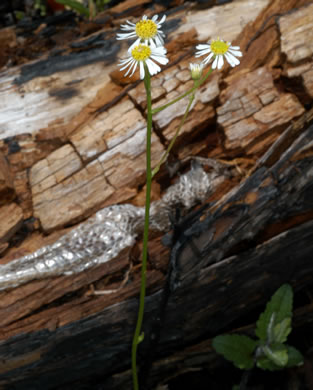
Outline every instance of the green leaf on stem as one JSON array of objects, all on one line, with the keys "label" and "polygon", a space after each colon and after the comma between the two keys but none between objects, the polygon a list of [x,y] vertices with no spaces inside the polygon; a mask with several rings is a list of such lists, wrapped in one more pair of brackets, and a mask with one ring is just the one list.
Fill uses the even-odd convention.
[{"label": "green leaf on stem", "polygon": [[301,366],[304,362],[303,355],[295,348],[289,345],[285,345],[287,349],[288,353],[288,360],[287,367]]},{"label": "green leaf on stem", "polygon": [[89,12],[88,8],[87,8],[77,1],[73,0],[56,0],[56,2],[64,5],[67,6],[76,11],[80,14],[89,17]]},{"label": "green leaf on stem", "polygon": [[[287,361],[285,365],[281,365],[275,364],[273,360],[273,355],[277,355],[274,357],[280,359],[282,356],[285,360],[285,353],[280,355],[276,350],[270,358],[265,354],[257,358],[256,365],[260,368],[265,370],[274,371],[281,370],[287,367],[299,366],[303,364],[303,357],[301,353],[295,348],[286,344],[282,347],[284,347],[287,354]],[[279,361],[282,363],[282,360]]]},{"label": "green leaf on stem", "polygon": [[269,346],[265,346],[263,347],[263,351],[266,357],[279,367],[284,367],[287,365],[288,361],[288,352],[287,347],[283,344],[279,343]]},{"label": "green leaf on stem", "polygon": [[283,321],[279,323],[274,326],[272,334],[273,342],[280,343],[284,343],[287,339],[287,338],[291,331],[292,330],[291,325],[291,319],[292,318],[288,317],[283,320]]},{"label": "green leaf on stem", "polygon": [[258,368],[263,369],[263,370],[274,371],[280,370],[283,368],[278,366],[269,359],[264,355],[262,356],[257,358],[256,364]]},{"label": "green leaf on stem", "polygon": [[[265,343],[268,339],[269,333],[274,337],[275,330],[276,325],[281,323],[287,318],[292,316],[293,294],[291,286],[287,284],[284,284],[276,291],[268,303],[267,303],[265,311],[261,314],[257,322],[257,326],[255,332],[256,336]],[[285,322],[284,326],[288,324]],[[286,329],[285,333],[288,331]]]},{"label": "green leaf on stem", "polygon": [[241,369],[251,369],[254,365],[254,352],[257,345],[256,341],[244,335],[238,335],[235,334],[231,335],[220,335],[214,338],[212,344],[214,348],[218,353],[223,355],[226,359],[234,363],[235,366]]}]

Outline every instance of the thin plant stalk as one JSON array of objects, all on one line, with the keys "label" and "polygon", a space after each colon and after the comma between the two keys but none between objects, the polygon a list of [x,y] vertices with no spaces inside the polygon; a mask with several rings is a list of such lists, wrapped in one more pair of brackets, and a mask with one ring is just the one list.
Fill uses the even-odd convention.
[{"label": "thin plant stalk", "polygon": [[195,92],[198,87],[203,84],[211,73],[212,73],[213,69],[211,68],[205,75],[202,79],[198,80],[198,82],[190,89],[183,94],[178,97],[174,99],[170,102],[162,106],[156,108],[152,110],[152,113],[153,115],[165,109],[179,101],[190,94],[191,93]]},{"label": "thin plant stalk", "polygon": [[189,102],[187,106],[186,110],[176,131],[174,136],[171,141],[167,149],[164,153],[161,159],[154,169],[152,171],[152,178],[156,175],[160,168],[162,164],[166,161],[169,154],[173,146],[188,115],[192,104],[194,100],[195,96],[195,92],[194,92],[190,95],[189,100]]},{"label": "thin plant stalk", "polygon": [[[136,326],[133,338],[131,360],[132,358],[132,368],[133,390],[139,390],[137,366],[137,352],[138,344],[142,341],[144,336],[141,332],[144,314],[144,304],[146,292],[146,281],[148,246],[149,222],[151,195],[151,190],[152,178],[158,171],[163,163],[167,158],[169,153],[172,148],[187,117],[194,99],[196,90],[208,77],[212,72],[211,68],[204,77],[200,80],[195,81],[194,87],[189,90],[184,94],[165,105],[154,110],[152,109],[151,88],[151,77],[148,68],[144,64],[145,68],[144,87],[145,85],[147,104],[147,123],[146,146],[146,190],[145,213],[142,259],[141,274],[141,282],[138,314]],[[161,111],[189,95],[191,94],[187,108],[179,126],[167,150],[163,155],[160,161],[153,171],[151,168],[151,147],[152,125],[152,115]]]},{"label": "thin plant stalk", "polygon": [[141,331],[144,313],[144,303],[146,291],[146,277],[147,263],[148,245],[149,223],[151,192],[152,173],[151,168],[151,146],[152,124],[152,112],[151,89],[151,78],[147,67],[145,64],[145,74],[144,83],[146,91],[147,105],[147,123],[146,146],[146,190],[145,213],[142,259],[141,274],[141,281],[139,305],[138,317],[132,344],[132,366],[133,388],[135,390],[139,390],[137,367],[137,349],[138,345],[143,339],[143,335]]}]

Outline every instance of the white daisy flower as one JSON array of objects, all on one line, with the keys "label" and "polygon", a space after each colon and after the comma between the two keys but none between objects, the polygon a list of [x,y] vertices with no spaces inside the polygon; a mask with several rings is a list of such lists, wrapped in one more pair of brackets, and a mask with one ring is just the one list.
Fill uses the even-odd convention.
[{"label": "white daisy flower", "polygon": [[128,32],[124,33],[117,34],[117,39],[119,40],[133,38],[138,38],[131,46],[129,50],[130,51],[136,46],[140,43],[153,47],[158,46],[163,46],[164,42],[163,38],[165,35],[160,29],[166,18],[166,15],[163,16],[160,21],[157,21],[159,15],[155,15],[149,20],[145,14],[140,21],[135,24],[129,21],[126,21],[127,24],[121,25],[121,29]]},{"label": "white daisy flower", "polygon": [[204,65],[203,63],[199,64],[190,63],[189,66],[191,73],[191,78],[194,80],[199,80],[201,78],[203,70]]},{"label": "white daisy flower", "polygon": [[154,62],[155,61],[165,66],[169,61],[166,56],[167,50],[162,46],[157,47],[145,45],[140,43],[129,51],[129,57],[121,61],[118,66],[123,66],[120,70],[124,70],[125,68],[129,68],[124,76],[126,76],[132,71],[130,77],[132,76],[137,68],[138,63],[139,64],[140,72],[140,79],[144,79],[145,75],[145,63],[151,76],[161,71],[161,67]]},{"label": "white daisy flower", "polygon": [[231,46],[231,42],[226,42],[218,38],[218,39],[209,41],[209,44],[200,44],[195,47],[199,50],[194,57],[199,57],[208,54],[208,56],[204,59],[203,63],[206,64],[210,62],[213,58],[212,70],[216,68],[221,69],[224,63],[223,57],[225,57],[229,64],[233,67],[239,65],[240,61],[235,57],[241,57],[242,53],[239,46]]}]

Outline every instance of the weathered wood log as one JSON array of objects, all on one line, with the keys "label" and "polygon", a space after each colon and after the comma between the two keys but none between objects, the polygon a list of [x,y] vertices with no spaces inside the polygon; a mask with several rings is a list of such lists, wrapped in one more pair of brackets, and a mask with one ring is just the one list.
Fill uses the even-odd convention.
[{"label": "weathered wood log", "polygon": [[[311,157],[290,162],[289,154],[300,153],[313,138],[312,125],[293,144],[289,151],[287,160],[282,157],[269,171],[263,167],[258,170],[234,191],[230,198],[221,203],[213,214],[205,210],[191,226],[185,226],[172,250],[173,271],[170,290],[162,320],[161,335],[155,357],[168,356],[203,337],[214,334],[265,301],[278,286],[287,281],[300,288],[312,283],[312,209],[313,161]],[[20,367],[23,373],[21,384],[15,370],[8,363],[0,381],[2,385],[13,383],[17,388],[29,384],[54,388],[79,379],[85,364],[88,364],[88,375],[92,376],[96,373],[103,375],[105,388],[129,388],[129,376],[123,376],[126,382],[115,381],[113,374],[128,368],[131,336],[136,315],[137,299],[128,299],[117,304],[105,307],[108,297],[75,297],[71,295],[64,301],[61,315],[65,315],[66,307],[86,313],[90,305],[97,305],[98,314],[61,326],[55,323],[55,318],[61,318],[58,307],[51,307],[31,316],[34,320],[47,315],[51,321],[45,323],[44,329],[24,335],[18,335],[2,343],[3,358],[15,363],[14,368]],[[146,339],[143,344],[143,352],[154,333],[154,326],[160,313],[161,290],[155,292],[151,291],[147,302],[145,328]],[[167,360],[156,364],[158,376],[167,371]],[[130,284],[134,294],[139,282]],[[7,329],[14,333],[19,331],[8,324]],[[63,367],[59,368],[59,360],[64,352],[66,357],[61,359]],[[59,375],[64,369],[67,373],[66,379]],[[149,275],[149,284],[152,285],[153,271]],[[191,241],[199,253],[193,253]],[[25,370],[31,366],[33,370],[27,375]],[[12,324],[23,324],[25,318]],[[157,257],[156,253],[151,252],[151,259]],[[88,363],[82,358],[88,354]],[[87,382],[92,379],[84,376]],[[284,229],[284,220],[288,227]]]},{"label": "weathered wood log", "polygon": [[[186,5],[168,18],[169,54],[176,62],[153,78],[154,104],[159,105],[185,91],[191,83],[188,68],[192,55],[188,46],[217,35],[238,43],[245,53],[240,67],[214,74],[197,94],[196,101],[171,157],[182,160],[193,155],[220,158],[232,166],[232,180],[225,177],[200,211],[178,222],[179,233],[174,229],[172,248],[162,245],[160,234],[151,238],[149,251],[148,294],[145,321],[145,339],[140,348],[141,361],[145,361],[149,350],[152,364],[146,387],[150,388],[178,373],[177,362],[192,353],[190,345],[195,345],[195,355],[207,350],[197,346],[200,340],[206,340],[264,303],[280,283],[289,282],[299,291],[312,283],[310,254],[312,250],[312,142],[312,40],[312,4],[308,1],[286,1],[269,2],[264,0],[251,7],[250,1],[236,1],[206,10],[191,9]],[[1,229],[2,263],[7,263],[55,241],[76,224],[106,205],[125,202],[142,205],[142,186],[144,182],[144,162],[145,106],[143,88],[136,75],[130,84],[116,69],[116,53],[125,53],[126,46],[115,43],[115,31],[111,26],[79,43],[82,53],[69,48],[67,53],[8,70],[0,78],[2,99],[0,148],[4,158],[0,169],[1,213],[8,219]],[[42,278],[0,293],[1,386],[20,388],[82,388],[87,384],[99,382],[107,389],[130,389],[130,345],[138,304],[140,239],[136,247],[124,249],[115,259],[75,275]],[[181,102],[154,117],[153,164],[157,163],[184,112]],[[171,180],[164,168],[158,175],[154,196],[158,199]],[[93,295],[92,285],[96,290],[107,290],[105,295]],[[216,357],[212,352],[202,359],[208,363]],[[160,337],[154,349],[152,339],[159,331]],[[231,20],[220,16],[231,13]],[[13,247],[25,237],[21,246]],[[216,26],[206,20],[218,21]],[[301,26],[294,35],[295,26]]]}]

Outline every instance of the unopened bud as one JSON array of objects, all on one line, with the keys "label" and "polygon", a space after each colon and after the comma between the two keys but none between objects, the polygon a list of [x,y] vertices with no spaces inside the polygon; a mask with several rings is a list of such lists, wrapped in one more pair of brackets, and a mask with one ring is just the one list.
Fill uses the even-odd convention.
[{"label": "unopened bud", "polygon": [[191,73],[191,76],[193,80],[199,80],[201,78],[203,69],[203,63],[197,64],[190,63],[189,65]]}]

